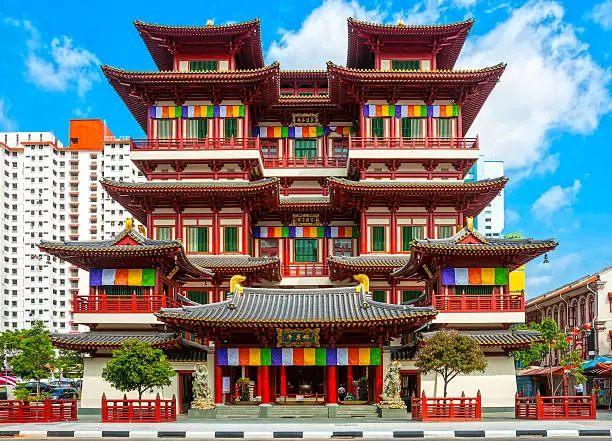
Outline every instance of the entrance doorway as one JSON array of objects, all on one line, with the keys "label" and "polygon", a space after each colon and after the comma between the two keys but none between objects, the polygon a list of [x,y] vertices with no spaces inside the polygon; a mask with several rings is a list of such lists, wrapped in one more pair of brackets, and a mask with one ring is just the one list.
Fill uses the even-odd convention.
[{"label": "entrance doorway", "polygon": [[285,404],[321,404],[325,402],[325,368],[321,366],[288,366],[286,369],[286,394],[279,393],[283,390],[281,381],[283,381],[282,376],[277,374],[278,383],[276,389],[279,392],[275,401]]},{"label": "entrance doorway", "polygon": [[193,400],[193,379],[192,372],[191,371],[187,372],[178,372],[179,398],[178,397],[179,405],[179,412],[182,414],[187,413],[190,407]]},{"label": "entrance doorway", "polygon": [[412,398],[414,396],[420,396],[420,375],[418,370],[400,370],[401,380],[401,399],[405,402],[407,406],[409,411],[411,410]]}]

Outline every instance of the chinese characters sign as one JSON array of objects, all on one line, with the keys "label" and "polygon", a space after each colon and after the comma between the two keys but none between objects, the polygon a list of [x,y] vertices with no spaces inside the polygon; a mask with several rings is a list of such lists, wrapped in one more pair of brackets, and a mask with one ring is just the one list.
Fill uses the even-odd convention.
[{"label": "chinese characters sign", "polygon": [[277,329],[277,347],[319,347],[319,329],[296,329],[292,328],[290,329]]}]

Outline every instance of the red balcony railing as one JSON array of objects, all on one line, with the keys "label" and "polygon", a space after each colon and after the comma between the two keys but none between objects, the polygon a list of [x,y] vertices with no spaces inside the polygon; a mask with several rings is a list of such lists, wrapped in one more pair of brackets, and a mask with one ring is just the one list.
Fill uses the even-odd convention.
[{"label": "red balcony railing", "polygon": [[176,398],[173,396],[171,400],[160,399],[159,394],[156,399],[107,399],[103,393],[101,413],[103,423],[114,422],[147,422],[151,423],[176,421]]},{"label": "red balcony railing", "polygon": [[329,276],[328,266],[322,263],[290,263],[292,264],[285,265],[283,269],[283,276],[292,277],[306,277]]},{"label": "red balcony railing", "polygon": [[515,399],[515,419],[522,419],[548,420],[571,419],[596,419],[596,396],[542,396],[538,395],[534,397],[521,397],[517,395]]},{"label": "red balcony railing", "polygon": [[159,309],[167,307],[178,307],[181,305],[176,301],[164,295],[103,295],[75,295],[73,305],[73,313],[151,313],[159,311]]},{"label": "red balcony railing", "polygon": [[0,423],[58,422],[65,421],[77,421],[77,400],[54,400],[46,399],[42,401],[36,401],[4,400],[0,401]]},{"label": "red balcony railing", "polygon": [[457,295],[453,295],[436,294],[432,300],[432,306],[440,312],[523,312],[525,308],[524,294],[496,294],[474,295],[469,294]]},{"label": "red balcony railing", "polygon": [[235,138],[213,138],[175,139],[131,139],[130,151],[162,151],[185,150],[204,150],[227,149],[251,149],[260,150],[260,138]]},{"label": "red balcony railing", "polygon": [[349,137],[349,151],[353,149],[478,149],[478,138],[443,138],[431,137],[419,138],[397,137]]},{"label": "red balcony railing", "polygon": [[293,157],[287,158],[265,157],[264,155],[263,160],[265,168],[283,168],[287,167],[298,168],[312,168],[327,167],[344,168],[347,164],[347,157]]}]

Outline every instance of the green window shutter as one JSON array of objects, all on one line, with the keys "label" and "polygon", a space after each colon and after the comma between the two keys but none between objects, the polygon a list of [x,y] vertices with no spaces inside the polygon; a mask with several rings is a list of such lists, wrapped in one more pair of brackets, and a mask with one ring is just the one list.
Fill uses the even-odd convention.
[{"label": "green window shutter", "polygon": [[187,292],[187,297],[188,299],[201,304],[207,304],[208,302],[208,291],[192,290]]},{"label": "green window shutter", "polygon": [[492,295],[493,293],[494,286],[490,285],[457,285],[454,287],[455,291],[455,295]]},{"label": "green window shutter", "polygon": [[385,226],[373,226],[372,229],[372,251],[379,252],[383,252],[386,250],[385,243]]},{"label": "green window shutter", "polygon": [[188,138],[192,139],[197,138],[201,139],[207,137],[208,125],[208,119],[204,118],[192,118],[187,120],[187,124]]},{"label": "green window shutter", "polygon": [[171,138],[171,120],[169,119],[158,119],[157,122],[157,138],[160,139],[166,139]]},{"label": "green window shutter", "polygon": [[225,137],[228,138],[236,138],[237,136],[237,119],[235,118],[225,118],[224,121],[224,125]]},{"label": "green window shutter", "polygon": [[189,68],[190,71],[213,71],[218,70],[218,60],[193,60],[195,61],[190,61]]},{"label": "green window shutter", "polygon": [[224,252],[238,252],[238,227],[231,226],[224,228]]},{"label": "green window shutter", "polygon": [[188,227],[187,235],[188,251],[193,252],[208,252],[208,227]]},{"label": "green window shutter", "polygon": [[300,263],[311,262],[318,262],[318,239],[294,239],[294,262]]},{"label": "green window shutter", "polygon": [[439,237],[437,238],[443,239],[452,237],[453,233],[453,227],[451,226],[440,226],[439,229]]},{"label": "green window shutter", "polygon": [[420,118],[401,118],[402,130],[402,137],[422,138],[422,127]]},{"label": "green window shutter", "polygon": [[374,301],[386,303],[386,291],[382,290],[375,290],[373,291],[372,292],[372,297]]},{"label": "green window shutter", "polygon": [[402,302],[405,302],[414,300],[418,298],[422,295],[422,291],[420,290],[402,290]]},{"label": "green window shutter", "polygon": [[451,118],[439,118],[437,119],[438,137],[441,138],[449,138],[452,136],[451,131]]},{"label": "green window shutter", "polygon": [[160,240],[171,240],[171,227],[158,227],[157,230],[157,239]]},{"label": "green window shutter", "polygon": [[384,137],[384,118],[370,118],[371,122],[371,137]]},{"label": "green window shutter", "polygon": [[314,96],[314,93],[312,92],[300,92],[299,91],[298,96]]},{"label": "green window shutter", "polygon": [[420,60],[392,60],[392,70],[420,70]]},{"label": "green window shutter", "polygon": [[317,156],[316,140],[312,139],[294,139],[294,157],[299,158],[307,157],[308,158],[313,158]]}]

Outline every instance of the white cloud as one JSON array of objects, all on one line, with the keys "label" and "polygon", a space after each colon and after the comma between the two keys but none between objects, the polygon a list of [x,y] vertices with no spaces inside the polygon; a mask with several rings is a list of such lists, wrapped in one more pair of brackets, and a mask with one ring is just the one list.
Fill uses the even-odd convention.
[{"label": "white cloud", "polygon": [[513,210],[508,208],[506,209],[505,210],[504,217],[507,224],[512,224],[517,223],[520,219],[521,217],[519,213],[515,210]]},{"label": "white cloud", "polygon": [[17,127],[16,121],[13,120],[9,115],[9,106],[6,102],[4,97],[0,96],[0,130],[7,131],[15,131]]},{"label": "white cloud", "polygon": [[74,46],[72,39],[66,36],[52,38],[50,44],[44,43],[37,29],[27,20],[20,21],[10,18],[5,18],[5,24],[24,29],[29,35],[26,41],[27,53],[25,59],[26,79],[44,90],[64,92],[72,88],[76,89],[79,97],[83,98],[92,87],[93,83],[100,80],[100,75],[98,69],[100,62],[96,56],[87,50]]},{"label": "white cloud", "polygon": [[589,134],[595,130],[603,114],[612,111],[609,87],[611,76],[609,71],[596,63],[588,52],[588,46],[578,39],[577,30],[564,20],[564,8],[555,1],[540,0],[531,2],[511,12],[510,17],[482,37],[469,39],[458,64],[459,68],[490,66],[502,61],[508,62],[507,69],[473,125],[471,133],[480,135],[482,150],[489,156],[504,160],[508,169],[520,169],[526,174],[551,172],[557,169],[559,158],[549,158],[548,153],[550,131],[555,129],[578,134]]},{"label": "white cloud", "polygon": [[575,201],[577,195],[581,188],[581,183],[579,180],[575,180],[572,186],[564,187],[557,185],[551,187],[538,198],[534,203],[532,207],[532,211],[537,218],[547,218],[563,208],[571,206]]},{"label": "white cloud", "polygon": [[380,22],[384,18],[383,14],[376,10],[369,10],[359,5],[356,1],[332,0],[325,0],[322,5],[312,11],[302,24],[301,28],[296,31],[280,29],[280,41],[273,41],[267,52],[268,62],[279,61],[283,69],[324,69],[326,62],[330,60],[343,66],[346,62],[347,30],[346,18],[351,17],[361,20]]},{"label": "white cloud", "polygon": [[77,117],[78,118],[87,118],[90,114],[93,108],[89,106],[84,109],[83,109],[79,107],[75,108],[72,112],[73,116]]},{"label": "white cloud", "polygon": [[527,265],[525,273],[526,277],[526,297],[531,298],[541,294],[562,284],[559,280],[561,275],[565,273],[572,268],[576,267],[579,263],[581,258],[579,254],[575,253],[571,253],[563,255],[558,255],[552,252],[549,256],[549,263],[543,264],[543,258],[539,258]]},{"label": "white cloud", "polygon": [[598,24],[605,30],[612,30],[612,0],[608,0],[596,5],[588,16],[592,21]]}]

